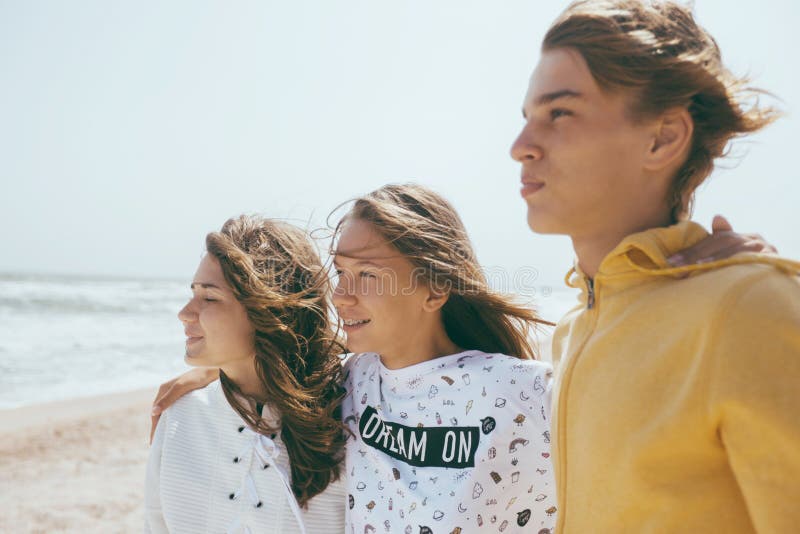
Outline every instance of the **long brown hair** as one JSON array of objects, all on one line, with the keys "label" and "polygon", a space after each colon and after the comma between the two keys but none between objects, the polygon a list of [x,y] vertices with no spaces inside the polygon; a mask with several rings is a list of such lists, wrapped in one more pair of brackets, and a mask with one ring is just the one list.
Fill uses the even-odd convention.
[{"label": "long brown hair", "polygon": [[759,130],[780,116],[776,109],[759,105],[758,96],[770,93],[750,86],[749,78],[735,76],[722,63],[720,49],[711,35],[695,21],[689,7],[670,1],[615,0],[583,0],[572,3],[551,26],[543,40],[542,49],[575,48],[584,58],[592,75],[601,87],[608,90],[631,90],[634,96],[630,114],[632,119],[653,118],[672,108],[687,107],[694,124],[693,139],[687,159],[674,177],[668,200],[672,210],[673,222],[687,218],[691,211],[695,189],[712,173],[715,159],[725,155],[728,142],[734,138]]},{"label": "long brown hair", "polygon": [[244,215],[227,221],[219,232],[209,233],[206,238],[206,250],[219,261],[222,271],[236,298],[245,308],[250,322],[255,330],[255,369],[266,392],[266,398],[253,400],[266,403],[276,410],[280,418],[280,429],[270,427],[244,398],[239,387],[221,371],[220,378],[225,397],[247,423],[258,432],[268,435],[279,431],[290,460],[292,489],[301,506],[338,478],[345,437],[339,409],[343,393],[341,386],[341,365],[337,356],[344,351],[330,325],[329,280],[316,250],[303,231],[285,222]]},{"label": "long brown hair", "polygon": [[417,184],[389,184],[353,201],[351,209],[336,226],[337,235],[347,219],[358,219],[372,224],[378,233],[413,263],[418,274],[433,287],[449,291],[449,296],[442,309],[442,318],[446,334],[457,346],[469,350],[475,349],[491,353],[501,353],[525,359],[535,359],[536,355],[529,336],[538,324],[551,324],[538,318],[533,309],[517,303],[510,296],[491,290],[478,262],[465,228],[456,211],[446,199],[429,189]]}]

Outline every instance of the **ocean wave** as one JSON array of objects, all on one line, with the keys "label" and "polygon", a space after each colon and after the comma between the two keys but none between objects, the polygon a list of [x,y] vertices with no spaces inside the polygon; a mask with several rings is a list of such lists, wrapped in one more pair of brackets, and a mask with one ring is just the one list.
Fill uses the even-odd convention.
[{"label": "ocean wave", "polygon": [[173,282],[89,280],[83,279],[66,280],[62,279],[11,279],[7,276],[0,280],[0,312],[52,313],[81,314],[129,314],[165,312],[176,313],[189,297],[189,290],[185,285]]},{"label": "ocean wave", "polygon": [[30,297],[0,297],[0,311],[9,312],[34,312],[112,314],[135,314],[153,312],[177,312],[185,302],[173,299],[168,301],[156,299],[151,301],[131,300],[116,302],[107,302],[79,297],[67,298],[60,298],[34,296]]}]

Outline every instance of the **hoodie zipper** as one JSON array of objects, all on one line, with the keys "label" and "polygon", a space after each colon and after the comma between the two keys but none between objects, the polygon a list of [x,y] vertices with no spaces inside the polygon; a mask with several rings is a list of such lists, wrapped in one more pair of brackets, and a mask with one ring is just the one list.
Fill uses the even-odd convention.
[{"label": "hoodie zipper", "polygon": [[586,333],[578,348],[569,357],[568,364],[562,375],[557,407],[558,413],[558,419],[553,421],[559,434],[558,443],[558,455],[559,467],[562,483],[557,489],[558,500],[560,508],[555,533],[564,533],[566,514],[565,500],[567,483],[566,454],[567,445],[566,440],[566,399],[575,366],[584,349],[595,330],[598,319],[598,313],[595,308],[596,300],[595,284],[593,279],[586,277],[587,291],[587,312],[589,316],[589,322],[587,326]]}]

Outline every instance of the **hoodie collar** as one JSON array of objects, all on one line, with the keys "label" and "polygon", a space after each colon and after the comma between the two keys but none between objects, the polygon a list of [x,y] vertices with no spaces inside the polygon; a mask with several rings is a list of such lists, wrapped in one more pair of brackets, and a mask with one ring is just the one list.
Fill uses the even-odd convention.
[{"label": "hoodie collar", "polygon": [[[627,274],[635,272],[642,273],[653,273],[667,270],[672,271],[676,270],[667,262],[668,258],[679,251],[692,246],[706,238],[709,234],[702,226],[691,221],[684,221],[672,226],[655,228],[629,235],[618,244],[603,260],[600,265],[598,271],[599,276],[607,277]],[[684,273],[684,268],[677,268],[680,272],[674,273],[678,275]]]},{"label": "hoodie collar", "polygon": [[[612,281],[625,280],[625,285],[640,280],[652,279],[653,276],[661,277],[682,278],[691,273],[706,271],[734,264],[751,263],[770,264],[782,271],[793,274],[800,273],[800,263],[765,254],[743,253],[722,260],[676,267],[670,265],[666,259],[676,253],[692,246],[710,235],[701,225],[691,221],[684,221],[671,226],[655,228],[627,236],[602,260],[595,278]],[[567,286],[583,288],[588,278],[581,270],[576,259],[573,267],[567,275]]]}]

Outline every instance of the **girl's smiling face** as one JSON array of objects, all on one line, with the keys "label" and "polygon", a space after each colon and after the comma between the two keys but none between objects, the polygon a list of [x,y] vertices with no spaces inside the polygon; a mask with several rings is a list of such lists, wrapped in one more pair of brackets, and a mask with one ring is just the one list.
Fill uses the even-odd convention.
[{"label": "girl's smiling face", "polygon": [[353,352],[375,352],[381,355],[385,363],[396,361],[400,358],[413,355],[416,347],[424,346],[432,336],[431,332],[441,321],[439,310],[443,301],[441,296],[433,294],[422,269],[417,267],[382,237],[372,224],[358,219],[352,219],[344,223],[336,248],[334,262],[337,276],[333,301],[347,337],[347,348]]}]

